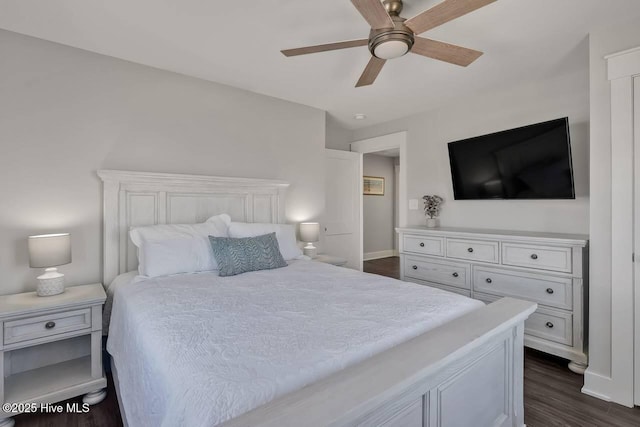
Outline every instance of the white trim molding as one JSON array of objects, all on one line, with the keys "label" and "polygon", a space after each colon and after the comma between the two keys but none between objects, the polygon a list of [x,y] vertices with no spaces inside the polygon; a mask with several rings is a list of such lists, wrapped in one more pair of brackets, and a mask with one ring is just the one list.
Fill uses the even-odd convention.
[{"label": "white trim molding", "polygon": [[[634,85],[640,85],[640,81],[634,77],[640,75],[640,47],[612,54],[605,57],[610,85],[611,107],[611,160],[612,164],[611,185],[611,305],[610,309],[611,317],[611,359],[610,367],[594,358],[585,373],[584,393],[631,407],[638,398],[639,386],[634,394],[634,377],[638,377],[636,360],[640,360],[640,355],[634,354],[634,347],[640,338],[640,328],[636,327],[634,317],[640,315],[640,307],[634,303],[635,288],[633,255],[640,243],[638,234],[634,235],[634,211],[638,211],[640,200],[634,196],[634,183],[640,176],[640,171],[637,164],[634,171],[634,152],[639,146],[634,147],[634,115]],[[591,323],[598,323],[601,319],[596,317],[607,311],[598,306],[601,302],[591,299]]]},{"label": "white trim molding", "polygon": [[350,144],[350,151],[364,154],[369,153],[373,153],[390,149],[399,148],[400,152],[399,195],[398,201],[399,203],[399,226],[403,227],[407,226],[408,211],[407,188],[407,132],[403,131],[373,138],[357,141]]},{"label": "white trim molding", "polygon": [[637,48],[630,49],[605,56],[607,63],[608,78],[610,81],[622,78],[628,78],[640,74],[640,47],[635,47]]}]

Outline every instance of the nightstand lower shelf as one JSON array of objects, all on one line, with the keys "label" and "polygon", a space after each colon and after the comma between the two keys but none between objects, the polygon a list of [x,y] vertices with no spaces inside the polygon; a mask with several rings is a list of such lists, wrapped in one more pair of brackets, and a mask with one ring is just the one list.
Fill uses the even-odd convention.
[{"label": "nightstand lower shelf", "polygon": [[66,400],[70,398],[106,387],[107,383],[104,375],[100,378],[91,378],[91,356],[87,356],[15,374],[5,378],[5,402],[14,403],[34,402],[41,403]]}]

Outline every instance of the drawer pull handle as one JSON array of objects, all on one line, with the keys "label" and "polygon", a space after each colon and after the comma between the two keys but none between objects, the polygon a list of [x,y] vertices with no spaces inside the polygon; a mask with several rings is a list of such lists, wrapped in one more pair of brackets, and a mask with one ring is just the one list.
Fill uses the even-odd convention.
[{"label": "drawer pull handle", "polygon": [[418,245],[421,247],[425,247],[425,246],[424,242],[422,242]]},{"label": "drawer pull handle", "polygon": [[531,259],[536,260],[538,259],[538,255],[536,254],[532,254],[531,257]]},{"label": "drawer pull handle", "polygon": [[551,322],[547,322],[546,325],[547,328],[553,328],[554,326],[555,325]]},{"label": "drawer pull handle", "polygon": [[456,278],[460,276],[459,275],[457,272],[455,272],[451,275]]},{"label": "drawer pull handle", "polygon": [[469,253],[473,253],[474,251],[474,249],[473,248],[469,248],[467,249]]},{"label": "drawer pull handle", "polygon": [[418,266],[416,265],[414,265],[412,266],[413,270],[417,270],[418,268]]},{"label": "drawer pull handle", "polygon": [[46,329],[53,329],[55,326],[55,322],[51,321],[50,321],[46,323],[45,326]]},{"label": "drawer pull handle", "polygon": [[486,283],[492,284],[490,283],[492,283],[492,279],[490,278],[486,278]]},{"label": "drawer pull handle", "polygon": [[548,294],[553,294],[554,292],[555,291],[551,288],[547,288],[546,291]]}]

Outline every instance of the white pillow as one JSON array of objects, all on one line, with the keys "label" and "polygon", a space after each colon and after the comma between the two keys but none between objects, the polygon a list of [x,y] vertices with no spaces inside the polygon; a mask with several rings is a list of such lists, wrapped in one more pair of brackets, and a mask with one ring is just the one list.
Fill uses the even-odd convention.
[{"label": "white pillow", "polygon": [[154,277],[180,273],[187,273],[203,271],[212,271],[218,269],[209,241],[208,236],[223,237],[228,237],[228,229],[230,222],[230,216],[223,214],[209,218],[206,223],[194,224],[169,224],[139,227],[131,228],[130,233],[131,240],[138,249],[139,274],[148,277]]},{"label": "white pillow", "polygon": [[302,250],[297,245],[295,226],[287,224],[253,223],[244,223],[232,222],[229,227],[229,237],[237,238],[248,237],[253,237],[270,233],[275,232],[281,254],[285,260],[298,259],[303,256]]}]

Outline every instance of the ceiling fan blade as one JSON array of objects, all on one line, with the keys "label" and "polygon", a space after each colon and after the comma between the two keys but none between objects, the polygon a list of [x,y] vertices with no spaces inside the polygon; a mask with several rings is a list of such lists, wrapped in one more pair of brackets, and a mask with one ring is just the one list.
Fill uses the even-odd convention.
[{"label": "ceiling fan blade", "polygon": [[394,23],[380,0],[351,0],[354,5],[369,24],[372,29],[390,28],[394,28]]},{"label": "ceiling fan blade", "polygon": [[372,56],[364,71],[361,76],[356,85],[358,87],[365,86],[373,84],[385,63],[387,61],[376,57]]},{"label": "ceiling fan blade", "polygon": [[411,52],[416,54],[465,67],[469,65],[481,56],[483,52],[478,51],[451,44],[424,38],[416,37]]},{"label": "ceiling fan blade", "polygon": [[408,27],[417,35],[434,28],[459,17],[469,13],[496,1],[497,0],[445,0],[428,10],[417,15],[405,21],[405,25]]},{"label": "ceiling fan blade", "polygon": [[320,45],[298,48],[283,50],[281,51],[284,55],[288,57],[309,54],[343,49],[363,46],[367,46],[369,40],[365,39],[356,40],[339,42]]}]

